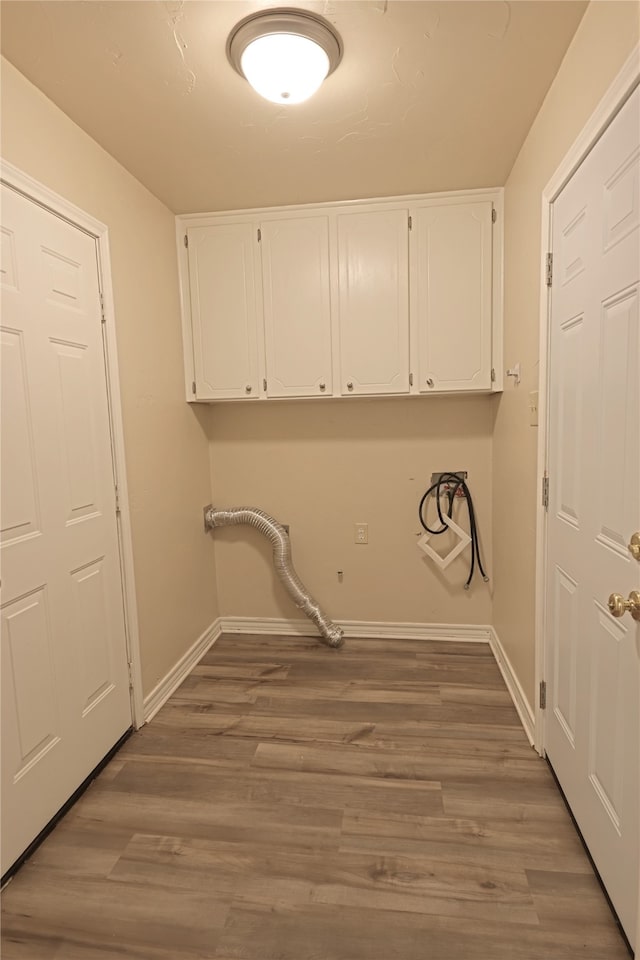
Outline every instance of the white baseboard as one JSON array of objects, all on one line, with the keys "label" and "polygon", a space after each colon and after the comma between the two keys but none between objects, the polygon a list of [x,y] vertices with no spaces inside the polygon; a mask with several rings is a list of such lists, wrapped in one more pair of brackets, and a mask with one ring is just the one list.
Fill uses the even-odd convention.
[{"label": "white baseboard", "polygon": [[[362,638],[381,639],[458,641],[490,643],[492,627],[484,625],[468,625],[395,622],[379,622],[340,620],[339,625],[344,631],[345,638]],[[305,619],[221,617],[220,624],[222,633],[257,634],[269,634],[291,636],[317,636],[317,631],[314,625]]]},{"label": "white baseboard", "polygon": [[201,635],[150,693],[144,698],[143,705],[144,723],[150,721],[187,676],[200,659],[220,636],[222,632],[220,618],[217,618]]},{"label": "white baseboard", "polygon": [[519,716],[526,734],[531,745],[535,745],[535,719],[534,712],[514,671],[511,663],[495,629],[490,627],[490,646]]}]

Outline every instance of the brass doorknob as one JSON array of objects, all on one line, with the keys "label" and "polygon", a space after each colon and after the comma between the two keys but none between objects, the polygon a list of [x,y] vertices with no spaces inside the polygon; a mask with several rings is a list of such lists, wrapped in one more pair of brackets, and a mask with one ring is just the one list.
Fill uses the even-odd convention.
[{"label": "brass doorknob", "polygon": [[635,560],[640,561],[640,532],[635,532],[631,537],[628,548],[632,556]]},{"label": "brass doorknob", "polygon": [[630,612],[632,616],[636,621],[640,621],[640,591],[631,591],[626,601],[622,595],[615,593],[611,594],[608,601],[608,608],[610,612],[614,617],[619,618],[623,616],[625,612]]}]

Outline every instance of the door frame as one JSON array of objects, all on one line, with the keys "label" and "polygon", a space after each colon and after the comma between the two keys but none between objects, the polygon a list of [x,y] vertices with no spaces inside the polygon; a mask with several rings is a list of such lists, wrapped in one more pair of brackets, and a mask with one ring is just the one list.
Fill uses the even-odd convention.
[{"label": "door frame", "polygon": [[[539,422],[537,456],[536,558],[535,595],[535,715],[534,748],[544,757],[545,745],[545,712],[540,706],[539,689],[546,677],[547,617],[546,603],[547,545],[547,512],[543,504],[543,479],[547,475],[549,446],[549,426],[548,417],[550,384],[549,371],[551,296],[546,280],[546,257],[552,251],[552,205],[575,172],[640,82],[640,45],[636,45],[543,190],[541,201],[541,217],[539,347]],[[639,903],[636,942],[640,945],[640,907]]]},{"label": "door frame", "polygon": [[96,240],[97,266],[104,318],[103,329],[104,353],[113,463],[119,508],[116,518],[119,548],[119,558],[123,596],[123,609],[127,659],[129,663],[131,712],[133,726],[137,729],[145,723],[144,714],[139,635],[133,557],[132,533],[127,481],[116,332],[108,227],[87,213],[10,163],[0,158],[0,182],[91,236]]}]

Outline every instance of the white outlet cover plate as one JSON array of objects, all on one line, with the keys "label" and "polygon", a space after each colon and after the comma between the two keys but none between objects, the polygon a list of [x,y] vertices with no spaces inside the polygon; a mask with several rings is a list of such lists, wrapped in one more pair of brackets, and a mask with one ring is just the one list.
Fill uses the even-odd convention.
[{"label": "white outlet cover plate", "polygon": [[443,557],[434,550],[429,544],[432,535],[426,532],[417,540],[417,546],[421,550],[443,570],[472,542],[470,536],[452,519],[443,514],[443,521],[459,538],[458,543],[452,548],[450,552]]}]

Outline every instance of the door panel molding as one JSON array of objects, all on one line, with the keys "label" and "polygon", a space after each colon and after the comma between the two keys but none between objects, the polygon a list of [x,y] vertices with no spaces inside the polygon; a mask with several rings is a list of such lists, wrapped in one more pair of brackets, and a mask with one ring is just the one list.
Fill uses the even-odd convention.
[{"label": "door panel molding", "polygon": [[91,236],[96,240],[99,283],[103,301],[104,322],[103,335],[113,459],[120,509],[117,519],[121,575],[124,599],[125,633],[133,686],[131,699],[133,724],[137,729],[145,723],[144,716],[138,623],[136,600],[131,523],[127,482],[115,319],[108,227],[69,201],[0,157],[0,182]]}]

